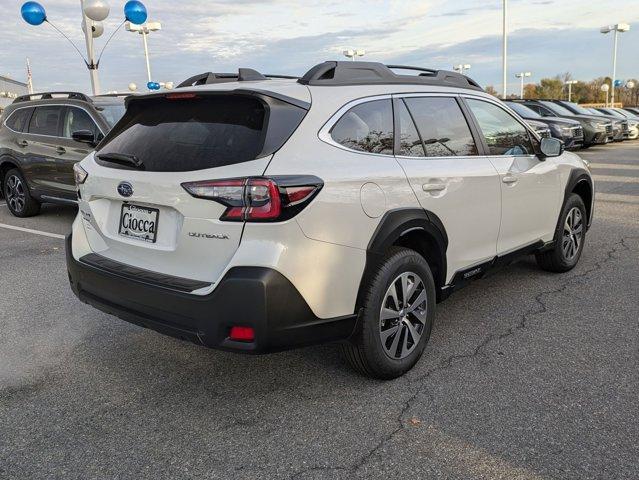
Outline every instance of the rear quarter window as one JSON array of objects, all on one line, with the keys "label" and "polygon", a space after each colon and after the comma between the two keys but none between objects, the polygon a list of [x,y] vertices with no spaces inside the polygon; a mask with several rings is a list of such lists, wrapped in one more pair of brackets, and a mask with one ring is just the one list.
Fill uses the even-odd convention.
[{"label": "rear quarter window", "polygon": [[33,110],[33,108],[20,108],[9,114],[5,123],[8,128],[19,133],[24,131]]},{"label": "rear quarter window", "polygon": [[[108,135],[96,154],[120,153],[134,156],[143,163],[146,171],[169,172],[193,171],[241,163],[272,154],[288,139],[304,117],[306,110],[279,100],[251,95],[227,94],[215,94],[194,98],[172,100],[162,97],[132,101],[124,117]],[[104,162],[114,168],[126,168]]]},{"label": "rear quarter window", "polygon": [[335,142],[349,149],[362,152],[392,155],[394,150],[393,121],[393,112],[391,99],[369,101],[355,106],[346,112],[331,129],[330,134]]}]

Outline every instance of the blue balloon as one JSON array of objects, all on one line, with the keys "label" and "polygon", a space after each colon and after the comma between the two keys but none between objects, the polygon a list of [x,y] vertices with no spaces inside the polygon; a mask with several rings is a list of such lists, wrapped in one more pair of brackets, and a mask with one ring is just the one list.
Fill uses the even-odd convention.
[{"label": "blue balloon", "polygon": [[148,82],[147,84],[147,88],[150,90],[159,90],[161,87],[159,83],[157,82]]},{"label": "blue balloon", "polygon": [[132,23],[138,25],[145,23],[147,19],[147,10],[143,3],[137,0],[130,0],[125,4],[124,9],[124,14],[126,19]]},{"label": "blue balloon", "polygon": [[620,87],[623,86],[624,82],[623,80],[615,80],[614,82],[614,86],[616,87]]},{"label": "blue balloon", "polygon": [[42,24],[46,19],[46,15],[44,7],[38,3],[33,1],[28,1],[22,5],[21,10],[21,15],[24,20],[29,24],[35,26]]}]

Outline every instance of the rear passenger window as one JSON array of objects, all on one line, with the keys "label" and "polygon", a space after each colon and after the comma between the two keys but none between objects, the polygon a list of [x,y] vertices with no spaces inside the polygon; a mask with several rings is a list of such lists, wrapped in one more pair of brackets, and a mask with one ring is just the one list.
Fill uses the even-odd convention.
[{"label": "rear passenger window", "polygon": [[477,148],[468,125],[456,99],[448,97],[422,97],[420,98],[406,98],[405,101],[414,119],[422,139],[427,157],[462,156],[471,156],[479,154]]},{"label": "rear passenger window", "polygon": [[31,113],[33,109],[31,108],[23,108],[17,110],[9,116],[6,122],[6,126],[11,129],[17,132],[22,132],[26,125],[29,119]]},{"label": "rear passenger window", "polygon": [[36,107],[35,111],[30,120],[28,133],[35,134],[53,136],[58,136],[58,131],[59,119],[62,109],[60,106],[44,106],[40,107]]},{"label": "rear passenger window", "polygon": [[334,141],[350,149],[364,152],[393,155],[393,115],[391,99],[367,102],[357,105],[344,114],[331,130],[331,135]]},{"label": "rear passenger window", "polygon": [[476,118],[486,140],[491,155],[530,155],[534,153],[532,144],[527,129],[512,116],[503,109],[491,103],[479,100],[467,99],[468,104]]}]

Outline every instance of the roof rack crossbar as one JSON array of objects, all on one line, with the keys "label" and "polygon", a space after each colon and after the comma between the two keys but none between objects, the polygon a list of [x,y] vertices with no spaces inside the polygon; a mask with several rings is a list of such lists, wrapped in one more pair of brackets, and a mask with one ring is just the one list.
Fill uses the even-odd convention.
[{"label": "roof rack crossbar", "polygon": [[[47,92],[28,94],[23,95],[19,96],[15,99],[13,103],[16,103],[33,100],[41,100],[54,99],[53,95],[66,95],[68,99],[74,100],[91,101],[91,98],[84,94],[79,92],[65,91],[55,91],[51,92]],[[38,97],[40,98],[33,98]]]},{"label": "roof rack crossbar", "polygon": [[[430,85],[438,85],[477,90],[483,90],[475,81],[466,76],[456,72],[401,65],[385,65],[376,62],[328,61],[312,67],[298,82],[305,85],[318,86],[343,86],[397,84]],[[403,75],[397,74],[391,70],[411,70],[421,72],[417,75]]]},{"label": "roof rack crossbar", "polygon": [[176,88],[180,88],[201,85],[220,83],[225,83],[239,81],[259,81],[271,79],[298,79],[298,77],[284,75],[264,74],[252,69],[246,68],[240,68],[237,73],[207,72],[193,76],[180,83]]},{"label": "roof rack crossbar", "polygon": [[417,71],[431,75],[436,75],[438,71],[438,70],[420,67],[411,66],[397,65],[386,65],[387,68],[391,69],[404,70],[408,70]]}]

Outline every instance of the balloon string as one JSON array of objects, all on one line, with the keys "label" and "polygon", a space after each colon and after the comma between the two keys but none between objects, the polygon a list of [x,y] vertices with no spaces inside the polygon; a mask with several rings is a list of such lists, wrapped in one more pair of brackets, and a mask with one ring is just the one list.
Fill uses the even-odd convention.
[{"label": "balloon string", "polygon": [[100,60],[105,49],[115,34],[122,26],[126,21],[126,17],[119,26],[114,30],[103,47],[99,55],[98,59],[96,63],[96,67],[99,66]]},{"label": "balloon string", "polygon": [[52,23],[47,19],[45,19],[45,23],[46,22],[62,35],[62,36],[68,40],[81,57],[85,64],[89,67],[89,65],[87,61],[84,57],[84,56],[70,38],[66,35]]}]

